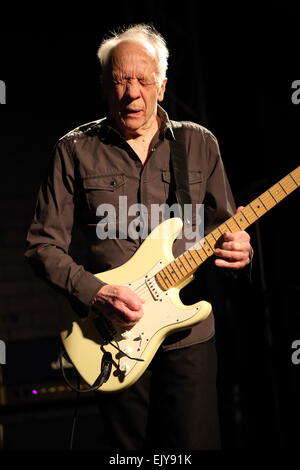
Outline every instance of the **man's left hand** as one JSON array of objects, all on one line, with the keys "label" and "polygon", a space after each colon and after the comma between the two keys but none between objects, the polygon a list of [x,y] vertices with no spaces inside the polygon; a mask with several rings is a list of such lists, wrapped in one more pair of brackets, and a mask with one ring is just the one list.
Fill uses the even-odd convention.
[{"label": "man's left hand", "polygon": [[[215,250],[215,253],[218,258],[215,261],[215,266],[233,269],[239,269],[243,268],[251,262],[252,256],[253,251],[250,242],[250,237],[248,233],[244,231],[239,231],[237,232],[225,232],[222,238],[221,242],[220,247]],[[240,207],[236,210],[238,214],[244,207]]]}]

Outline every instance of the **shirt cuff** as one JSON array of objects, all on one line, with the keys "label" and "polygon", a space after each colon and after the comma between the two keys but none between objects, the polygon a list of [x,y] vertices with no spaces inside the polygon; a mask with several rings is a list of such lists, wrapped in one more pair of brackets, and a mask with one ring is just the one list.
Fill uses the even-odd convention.
[{"label": "shirt cuff", "polygon": [[88,307],[91,306],[94,299],[96,295],[103,286],[108,284],[100,280],[92,274],[83,269],[78,271],[72,280],[72,295],[77,299],[83,304]]}]

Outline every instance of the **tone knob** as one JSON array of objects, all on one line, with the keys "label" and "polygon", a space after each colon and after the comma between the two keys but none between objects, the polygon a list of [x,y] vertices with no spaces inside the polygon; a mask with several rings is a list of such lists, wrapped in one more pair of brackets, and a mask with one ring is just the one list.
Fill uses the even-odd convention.
[{"label": "tone knob", "polygon": [[133,339],[136,341],[142,341],[143,339],[143,333],[141,333]]}]

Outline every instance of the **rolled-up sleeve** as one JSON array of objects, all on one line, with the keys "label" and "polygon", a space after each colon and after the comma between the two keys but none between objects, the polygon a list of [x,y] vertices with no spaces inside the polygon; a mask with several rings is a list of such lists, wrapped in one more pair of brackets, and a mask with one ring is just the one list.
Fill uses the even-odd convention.
[{"label": "rolled-up sleeve", "polygon": [[39,191],[34,217],[27,235],[27,246],[25,255],[36,274],[64,292],[84,306],[89,306],[100,288],[105,284],[98,279],[91,273],[85,270],[83,266],[76,263],[73,258],[69,255],[69,251],[74,223],[75,203],[75,183],[74,164],[68,142],[61,140],[57,144],[50,160],[46,174]]}]

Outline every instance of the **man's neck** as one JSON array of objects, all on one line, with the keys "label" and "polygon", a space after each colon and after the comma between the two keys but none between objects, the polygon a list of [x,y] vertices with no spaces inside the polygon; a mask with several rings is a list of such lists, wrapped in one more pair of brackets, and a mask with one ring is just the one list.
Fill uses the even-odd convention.
[{"label": "man's neck", "polygon": [[143,143],[151,141],[158,130],[161,122],[159,117],[157,116],[151,121],[153,122],[149,123],[142,128],[135,131],[126,130],[126,128],[123,132],[123,136],[124,138],[127,142],[131,141],[135,141],[137,143]]},{"label": "man's neck", "polygon": [[161,119],[157,118],[154,125],[150,127],[147,131],[133,136],[124,137],[127,142],[135,152],[138,156],[143,164],[145,163],[149,155],[151,143],[160,126],[160,120]]}]

